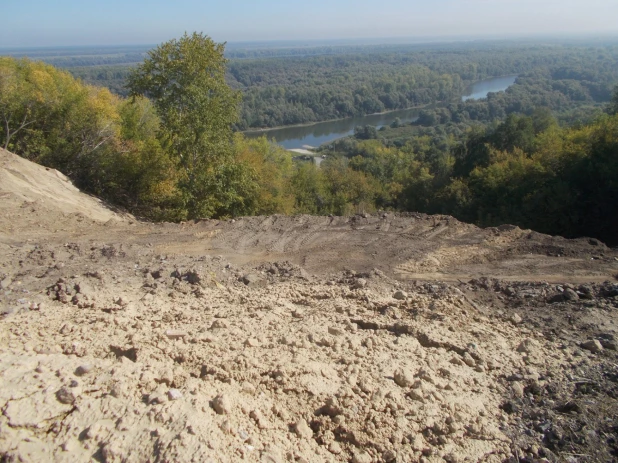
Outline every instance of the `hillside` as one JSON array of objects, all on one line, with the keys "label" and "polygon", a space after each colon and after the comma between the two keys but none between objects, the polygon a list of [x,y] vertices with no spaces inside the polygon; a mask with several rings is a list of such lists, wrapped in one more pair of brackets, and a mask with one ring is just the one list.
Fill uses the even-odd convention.
[{"label": "hillside", "polygon": [[109,209],[97,198],[81,193],[70,181],[67,177],[57,170],[44,167],[33,163],[0,148],[0,192],[4,205],[40,207],[50,211],[54,211],[64,214],[80,214],[95,221],[104,222],[110,220],[120,220],[120,216]]},{"label": "hillside", "polygon": [[391,462],[612,461],[618,451],[618,355],[616,351],[618,320],[618,252],[593,239],[568,240],[510,226],[482,229],[445,216],[417,214],[380,214],[345,217],[279,216],[153,224],[118,215],[94,198],[80,192],[62,175],[5,152],[0,152],[0,341],[0,461],[129,461]]}]

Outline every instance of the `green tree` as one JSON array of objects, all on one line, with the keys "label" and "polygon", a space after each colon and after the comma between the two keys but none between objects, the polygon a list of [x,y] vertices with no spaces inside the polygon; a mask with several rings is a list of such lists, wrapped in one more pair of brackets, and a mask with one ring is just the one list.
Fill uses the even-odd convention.
[{"label": "green tree", "polygon": [[[221,185],[235,184],[247,175],[233,166],[232,127],[238,118],[238,106],[241,94],[231,89],[225,82],[226,65],[227,61],[224,57],[224,44],[216,43],[209,37],[201,33],[185,34],[182,38],[169,41],[150,51],[144,63],[136,67],[127,80],[131,96],[145,95],[151,99],[161,120],[161,131],[166,145],[184,171],[184,178],[180,185],[186,200],[189,217],[207,217],[225,213],[227,206],[237,209],[240,199],[234,195],[215,194]],[[224,179],[222,175],[238,176],[238,179]]]},{"label": "green tree", "polygon": [[614,89],[613,95],[609,107],[609,111],[608,111],[610,115],[617,115],[618,113],[618,84]]},{"label": "green tree", "polygon": [[376,126],[366,125],[364,126],[359,126],[355,127],[354,131],[354,135],[356,139],[364,140],[377,139],[378,137]]},{"label": "green tree", "polygon": [[27,80],[26,75],[29,69],[29,62],[25,60],[17,61],[10,58],[2,58],[0,62],[0,143],[4,149],[9,149],[11,139],[16,136],[19,132],[31,125],[35,122],[34,109],[36,102],[31,99],[30,96],[33,90],[33,84]]},{"label": "green tree", "polygon": [[304,214],[313,214],[326,213],[330,212],[327,205],[328,201],[328,193],[326,181],[323,171],[312,162],[303,162],[298,164],[291,178],[291,183],[295,197],[295,201],[294,212]]},{"label": "green tree", "polygon": [[237,164],[244,164],[253,174],[253,180],[256,186],[256,193],[251,196],[251,208],[247,209],[245,213],[255,215],[264,215],[281,213],[288,214],[293,212],[295,201],[295,197],[291,187],[291,180],[294,170],[291,154],[279,145],[269,141],[264,137],[253,139],[246,138],[240,133],[236,133],[234,143]]},{"label": "green tree", "polygon": [[9,57],[0,57],[0,142],[2,146],[27,159],[59,169],[78,183],[82,174],[87,174],[88,164],[100,155],[102,149],[113,143],[118,135],[119,118],[116,109],[119,100],[106,89],[83,85],[69,74],[41,62],[34,62],[27,59],[16,60]]}]

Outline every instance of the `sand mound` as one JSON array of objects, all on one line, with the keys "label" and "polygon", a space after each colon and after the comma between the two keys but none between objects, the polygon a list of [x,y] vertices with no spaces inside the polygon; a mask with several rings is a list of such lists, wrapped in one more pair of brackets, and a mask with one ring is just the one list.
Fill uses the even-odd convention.
[{"label": "sand mound", "polygon": [[83,193],[76,188],[65,175],[54,169],[46,168],[24,159],[0,148],[0,197],[4,203],[13,202],[17,204],[26,202],[39,204],[50,210],[55,210],[64,214],[79,213],[96,221],[121,220],[120,216],[106,207],[101,200]]}]

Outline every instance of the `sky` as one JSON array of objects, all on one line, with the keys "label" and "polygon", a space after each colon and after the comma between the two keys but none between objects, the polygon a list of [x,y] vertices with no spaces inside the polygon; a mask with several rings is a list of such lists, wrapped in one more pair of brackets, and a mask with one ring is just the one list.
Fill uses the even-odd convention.
[{"label": "sky", "polygon": [[384,1],[348,0],[78,0],[0,0],[2,19],[0,30],[0,48],[53,46],[155,44],[195,31],[202,32],[221,42],[254,41],[409,37],[414,38],[471,37],[475,38],[522,37],[544,35],[618,35],[618,0],[388,0]]}]

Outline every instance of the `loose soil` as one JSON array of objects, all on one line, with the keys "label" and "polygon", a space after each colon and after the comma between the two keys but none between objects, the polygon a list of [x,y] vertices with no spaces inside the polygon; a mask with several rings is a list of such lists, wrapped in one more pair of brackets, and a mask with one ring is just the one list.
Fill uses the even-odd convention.
[{"label": "loose soil", "polygon": [[482,229],[447,216],[390,213],[348,217],[274,216],[168,224],[145,223],[111,210],[100,201],[77,191],[61,173],[32,164],[0,149],[0,367],[0,461],[197,462],[606,462],[618,460],[618,252],[593,239],[568,240],[510,226]]}]

